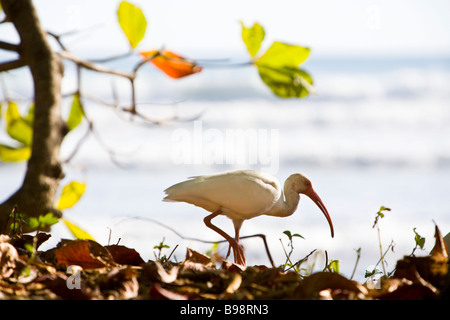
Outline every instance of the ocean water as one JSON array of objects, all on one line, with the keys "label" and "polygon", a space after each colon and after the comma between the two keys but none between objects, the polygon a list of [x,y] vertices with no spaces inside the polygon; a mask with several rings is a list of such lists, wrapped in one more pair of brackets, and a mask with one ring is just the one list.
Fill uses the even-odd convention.
[{"label": "ocean water", "polygon": [[[305,239],[295,239],[291,260],[296,261],[318,248],[315,270],[323,268],[325,250],[329,259],[340,260],[340,272],[349,277],[356,263],[356,249],[361,248],[361,256],[354,279],[363,280],[365,268],[377,263],[380,257],[377,230],[372,228],[376,213],[381,206],[392,208],[380,222],[381,242],[385,250],[392,241],[395,248],[386,255],[388,271],[393,270],[397,259],[412,252],[415,245],[413,228],[426,239],[425,248],[416,254],[427,254],[433,247],[435,222],[444,235],[450,231],[450,58],[339,58],[311,57],[305,67],[314,77],[316,93],[305,99],[280,99],[273,96],[260,80],[253,67],[225,67],[235,61],[206,63],[203,72],[177,81],[165,77],[150,67],[143,68],[137,82],[137,100],[143,103],[138,107],[145,115],[162,121],[162,125],[152,125],[108,107],[96,105],[92,100],[85,99],[85,109],[95,128],[96,135],[91,134],[66,169],[66,182],[73,180],[87,182],[86,192],[78,204],[65,212],[66,217],[90,232],[101,243],[119,243],[135,248],[146,259],[154,259],[154,246],[163,240],[171,247],[165,254],[178,245],[174,253],[176,260],[183,260],[186,246],[205,253],[212,245],[179,237],[218,240],[219,236],[205,226],[202,219],[208,212],[188,204],[162,202],[165,188],[190,176],[244,168],[261,170],[272,174],[282,182],[292,173],[299,172],[307,174],[330,212],[335,227],[335,237],[331,238],[326,220],[311,200],[303,196],[296,212],[287,218],[260,217],[244,222],[241,235],[265,233],[276,265],[286,261],[284,250],[290,251],[284,230],[301,234]],[[125,81],[86,72],[83,92],[110,101],[112,86],[123,105],[129,97],[129,84]],[[0,198],[5,199],[21,182],[25,166],[21,164],[2,164],[0,168]],[[248,265],[269,263],[260,239],[243,239]],[[66,138],[62,150],[62,158],[67,157],[86,131],[88,125],[84,123]],[[48,247],[57,243],[61,237],[71,237],[63,225],[56,225]],[[232,235],[232,222],[219,216],[214,222]],[[17,95],[26,95],[28,87],[22,83],[14,88]],[[74,89],[74,81],[69,78],[64,81],[65,93]],[[116,61],[114,67],[125,68],[132,60]],[[225,255],[228,246],[222,244],[218,249]],[[70,103],[70,98],[64,100],[65,113]],[[157,220],[160,224],[145,219]],[[66,72],[70,75],[70,64]]]}]

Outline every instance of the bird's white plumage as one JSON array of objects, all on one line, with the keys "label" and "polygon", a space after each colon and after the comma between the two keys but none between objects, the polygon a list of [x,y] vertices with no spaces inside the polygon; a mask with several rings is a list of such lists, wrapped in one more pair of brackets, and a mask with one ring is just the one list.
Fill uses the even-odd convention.
[{"label": "bird's white plumage", "polygon": [[203,208],[208,211],[214,212],[220,209],[222,213],[232,219],[249,219],[267,213],[279,199],[283,200],[281,185],[271,176],[266,174],[250,170],[236,170],[217,174],[191,177],[189,180],[176,184],[168,188],[164,192],[168,195],[163,199],[166,201],[180,201],[190,203]]}]

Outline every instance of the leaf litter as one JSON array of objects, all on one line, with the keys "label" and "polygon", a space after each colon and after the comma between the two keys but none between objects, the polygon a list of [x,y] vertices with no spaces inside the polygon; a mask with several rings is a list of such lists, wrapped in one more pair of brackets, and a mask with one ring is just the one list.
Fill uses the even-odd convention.
[{"label": "leaf litter", "polygon": [[[36,237],[26,235],[17,235],[11,238],[7,235],[0,235],[0,299],[44,299],[83,300],[138,299],[192,300],[205,299],[211,300],[302,299],[370,300],[397,300],[450,299],[450,284],[448,252],[438,227],[436,225],[435,236],[435,245],[429,255],[423,257],[407,256],[397,262],[395,272],[389,277],[381,277],[378,290],[366,283],[362,284],[330,271],[317,272],[304,276],[293,270],[284,271],[282,267],[252,266],[243,267],[224,260],[219,268],[208,256],[188,248],[184,260],[180,262],[150,260],[145,262],[135,249],[119,245],[104,246],[92,240],[62,240],[56,247],[46,251],[37,251],[38,247],[49,238],[49,234],[39,232]],[[35,252],[26,249],[30,243],[34,243]]]}]

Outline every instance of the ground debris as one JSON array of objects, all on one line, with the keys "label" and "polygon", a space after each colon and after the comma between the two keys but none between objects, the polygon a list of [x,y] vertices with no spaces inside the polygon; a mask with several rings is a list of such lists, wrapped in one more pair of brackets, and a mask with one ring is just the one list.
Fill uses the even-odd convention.
[{"label": "ground debris", "polygon": [[188,248],[183,262],[159,261],[144,261],[136,250],[119,245],[103,246],[93,240],[63,240],[53,249],[25,254],[29,243],[40,244],[49,238],[49,235],[39,233],[36,240],[23,236],[12,239],[5,235],[0,235],[0,299],[14,299],[115,300],[144,299],[185,300],[234,300],[309,299],[335,300],[448,299],[450,285],[448,256],[444,241],[436,226],[436,245],[428,256],[423,257],[407,256],[397,262],[396,271],[393,276],[381,279],[379,288],[375,289],[348,279],[341,274],[330,272],[318,272],[307,275],[301,275],[293,270],[285,271],[281,268],[270,268],[266,266],[251,266],[243,267],[227,261],[218,266],[207,256]]}]

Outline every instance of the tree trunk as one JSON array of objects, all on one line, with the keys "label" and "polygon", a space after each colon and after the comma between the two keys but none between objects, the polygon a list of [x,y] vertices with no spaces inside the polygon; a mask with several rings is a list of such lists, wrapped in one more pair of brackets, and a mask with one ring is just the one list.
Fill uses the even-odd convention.
[{"label": "tree trunk", "polygon": [[61,90],[61,81],[63,74],[63,65],[61,59],[52,50],[46,39],[46,34],[41,26],[35,9],[31,0],[0,0],[2,7],[6,14],[7,20],[13,23],[20,37],[19,54],[31,72],[34,85],[34,95],[35,113],[33,131],[32,153],[27,165],[27,169],[22,186],[7,200],[0,207],[0,232],[8,231],[11,221],[9,215],[15,206],[17,213],[22,213],[28,216],[38,216],[51,212],[58,216],[62,215],[54,207],[55,196],[63,173],[60,161],[60,147],[67,128],[60,114]]}]

